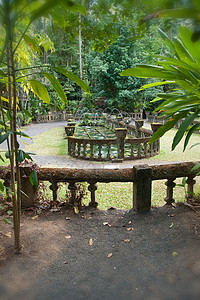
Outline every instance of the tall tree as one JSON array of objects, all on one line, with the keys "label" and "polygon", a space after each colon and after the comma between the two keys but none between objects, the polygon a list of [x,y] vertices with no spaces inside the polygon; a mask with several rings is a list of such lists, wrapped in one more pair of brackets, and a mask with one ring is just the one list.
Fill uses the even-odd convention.
[{"label": "tall tree", "polygon": [[[70,1],[57,1],[57,2],[50,0],[43,1],[39,0],[32,1],[28,0],[2,0],[0,3],[0,23],[2,38],[0,62],[0,79],[1,83],[0,100],[0,107],[3,118],[3,122],[1,122],[0,137],[0,144],[6,140],[7,140],[8,148],[8,156],[10,160],[11,170],[11,190],[13,206],[13,215],[15,239],[15,244],[16,252],[19,253],[21,249],[20,236],[20,224],[21,202],[21,187],[19,165],[25,158],[30,158],[30,155],[19,149],[19,145],[17,139],[18,135],[25,135],[21,132],[17,131],[16,121],[17,101],[17,82],[22,80],[19,75],[21,71],[27,68],[20,68],[20,62],[16,63],[17,50],[18,50],[23,40],[29,44],[32,48],[39,49],[39,46],[35,40],[27,35],[29,29],[32,23],[38,18],[42,17],[48,13],[50,13],[56,4],[64,5],[65,8],[70,9],[74,9],[78,11],[83,11],[83,7],[77,6]],[[30,79],[31,74],[26,74],[24,77],[24,81],[29,84],[34,92],[44,101],[49,103],[50,99],[47,89],[37,80],[32,77]],[[68,102],[66,96],[58,80],[50,73],[48,73],[43,67],[42,72],[44,77],[48,79],[64,103]],[[89,93],[89,87],[77,77],[71,73],[61,68],[54,68],[54,70],[73,80]],[[7,86],[8,95],[7,99],[2,96],[2,87],[4,87]],[[5,120],[5,113],[10,122],[10,126],[8,126]],[[28,67],[28,70],[35,70],[37,66]],[[2,101],[6,101],[10,104],[7,108]],[[33,177],[35,180],[34,184],[36,184],[36,177],[33,170]],[[27,11],[30,13],[27,15]]]}]

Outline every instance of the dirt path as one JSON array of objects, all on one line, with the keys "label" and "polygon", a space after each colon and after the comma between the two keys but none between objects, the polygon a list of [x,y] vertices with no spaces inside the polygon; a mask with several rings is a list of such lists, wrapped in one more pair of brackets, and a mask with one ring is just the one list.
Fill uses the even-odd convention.
[{"label": "dirt path", "polygon": [[[0,218],[0,300],[80,300],[84,299],[99,300],[145,300],[200,300],[200,217],[193,211],[183,205],[179,205],[175,208],[167,207],[153,209],[147,214],[137,214],[132,211],[109,210],[105,211],[83,209],[78,216],[64,208],[59,212],[44,212],[40,213],[31,212],[23,214],[21,227],[23,250],[21,255],[15,256],[13,249],[13,230],[12,225],[5,225]],[[80,167],[104,167],[104,164],[98,164],[86,162],[76,162],[70,159],[66,161],[62,158],[36,156],[36,161],[41,165],[73,166]],[[55,126],[64,126],[63,122],[52,124],[36,124],[27,128],[25,132],[33,137]],[[107,168],[129,167],[137,161],[118,164],[106,164]]]},{"label": "dirt path", "polygon": [[20,256],[13,255],[13,239],[9,234],[12,230],[11,225],[4,225],[0,221],[0,240],[2,252],[0,266],[0,300],[52,300],[57,299],[61,300],[96,299],[112,300],[121,299],[125,300],[136,299],[196,300],[200,299],[200,218],[195,212],[182,205],[175,208],[167,207],[152,210],[147,214],[138,215],[131,211],[92,211],[84,208],[78,216],[64,208],[59,212],[45,212],[34,218],[33,213],[26,213],[22,218],[22,234],[23,252]]}]

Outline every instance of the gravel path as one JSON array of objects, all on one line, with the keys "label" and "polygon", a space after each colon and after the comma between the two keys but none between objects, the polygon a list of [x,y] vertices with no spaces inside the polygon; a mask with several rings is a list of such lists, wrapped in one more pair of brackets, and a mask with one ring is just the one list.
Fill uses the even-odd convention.
[{"label": "gravel path", "polygon": [[[136,164],[145,163],[151,164],[152,163],[161,163],[160,159],[157,162],[155,158],[142,159],[142,160],[125,161],[121,163],[103,162],[98,162],[88,161],[77,159],[58,156],[49,156],[47,151],[47,155],[44,156],[36,155],[33,156],[34,161],[40,166],[49,167],[47,166],[56,167],[81,168],[95,168],[93,169],[99,168],[114,169],[125,168],[129,168]],[[61,122],[44,123],[38,124],[32,124],[29,126],[20,129],[33,139],[28,141],[29,144],[34,143],[34,137],[43,133],[53,128],[58,127],[63,127],[63,131],[66,124],[66,120]],[[20,145],[22,149],[26,146],[22,141],[27,142],[26,138],[21,137],[19,140]],[[147,122],[144,127],[150,126]],[[5,147],[7,145],[4,145],[4,149]]]}]

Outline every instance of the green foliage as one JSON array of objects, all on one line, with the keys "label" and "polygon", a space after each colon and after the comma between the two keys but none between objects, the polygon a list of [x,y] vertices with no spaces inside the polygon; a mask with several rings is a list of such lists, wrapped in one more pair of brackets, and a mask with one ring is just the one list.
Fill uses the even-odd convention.
[{"label": "green foliage", "polygon": [[35,169],[33,169],[29,177],[29,179],[32,185],[36,188],[38,187],[38,182],[37,173]]},{"label": "green foliage", "polygon": [[122,25],[120,22],[117,27],[119,36],[116,40],[116,42],[111,45],[108,50],[98,53],[91,50],[87,56],[88,79],[89,78],[92,90],[96,97],[103,97],[107,106],[129,111],[133,111],[133,109],[138,107],[149,108],[154,106],[150,102],[155,96],[158,91],[163,91],[160,87],[153,88],[149,91],[145,91],[139,94],[138,91],[139,87],[144,83],[143,79],[132,78],[130,77],[122,78],[119,74],[124,68],[132,68],[139,62],[145,63],[153,61],[152,54],[160,54],[162,45],[162,41],[158,34],[155,33],[155,26],[151,26],[148,33],[142,39],[137,41],[131,30],[132,26],[130,24]]},{"label": "green foliage", "polygon": [[[37,0],[33,1],[23,0],[2,0],[0,3],[0,26],[1,30],[0,53],[0,67],[4,66],[5,72],[2,70],[0,79],[1,83],[0,90],[0,107],[3,121],[1,124],[0,144],[7,140],[8,149],[6,156],[10,158],[11,174],[11,186],[13,209],[13,213],[15,240],[15,247],[18,254],[21,249],[20,238],[21,188],[19,163],[24,161],[25,158],[30,158],[30,155],[19,148],[19,144],[16,137],[23,134],[17,131],[17,110],[18,106],[17,91],[17,82],[27,91],[30,86],[32,90],[43,102],[50,104],[50,97],[47,89],[38,78],[38,70],[45,69],[44,75],[51,83],[58,94],[62,101],[66,104],[66,97],[58,81],[53,75],[46,72],[46,65],[40,66],[35,65],[30,68],[30,61],[26,45],[28,44],[33,52],[40,54],[40,45],[45,55],[46,50],[54,51],[53,46],[47,36],[44,41],[44,35],[36,36],[29,36],[28,34],[32,23],[39,18],[48,16],[56,5],[60,4],[63,8],[80,13],[85,13],[84,7],[71,1]],[[1,97],[3,88],[8,93],[8,107],[6,116],[2,105],[2,101]],[[34,169],[30,177],[31,182],[36,188],[37,182],[37,175]],[[83,86],[84,84],[77,79],[71,72],[70,77]],[[6,123],[6,117],[10,124],[9,128]],[[37,80],[33,77],[37,74]],[[28,114],[25,110],[26,117]],[[85,89],[88,87],[85,84]],[[31,71],[36,73],[29,73]]]},{"label": "green foliage", "polygon": [[[189,28],[181,27],[179,38],[174,38],[174,40],[169,43],[169,39],[161,31],[161,35],[164,36],[164,40],[167,41],[167,45],[171,44],[170,48],[172,52],[171,56],[159,56],[158,65],[154,66],[147,65],[143,66],[140,65],[132,69],[121,72],[122,77],[127,75],[148,78],[150,77],[163,79],[165,84],[169,84],[168,80],[172,81],[177,84],[178,89],[172,90],[163,94],[159,94],[156,100],[164,100],[162,104],[160,104],[156,110],[162,112],[162,115],[170,118],[165,125],[160,128],[151,139],[152,142],[159,138],[167,131],[173,127],[177,122],[183,118],[185,118],[175,136],[172,145],[172,150],[174,150],[181,140],[186,132],[188,131],[185,141],[184,151],[192,134],[196,129],[200,128],[200,124],[191,124],[195,119],[200,117],[200,84],[199,86],[200,71],[199,58],[200,40],[193,44],[192,39],[192,32]],[[142,87],[142,89],[149,88],[149,84]],[[163,84],[163,82],[158,82],[157,84]]]}]

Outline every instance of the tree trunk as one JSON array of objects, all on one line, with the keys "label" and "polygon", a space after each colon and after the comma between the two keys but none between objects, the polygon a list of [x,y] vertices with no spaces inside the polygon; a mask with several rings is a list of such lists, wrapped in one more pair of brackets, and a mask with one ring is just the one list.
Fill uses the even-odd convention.
[{"label": "tree trunk", "polygon": [[[81,16],[79,13],[79,61],[80,73],[80,77],[81,81],[83,79],[82,72],[82,43],[81,28]],[[81,100],[83,97],[83,89],[81,89]]]},{"label": "tree trunk", "polygon": [[[47,54],[45,48],[43,52],[44,58],[44,64],[47,64]],[[43,30],[45,34],[46,28],[46,21],[44,16],[43,21]]]},{"label": "tree trunk", "polygon": [[[21,209],[20,200],[21,192],[19,174],[19,169],[17,157],[18,147],[16,131],[16,114],[17,100],[16,79],[15,75],[14,56],[12,46],[12,41],[11,38],[8,42],[7,52],[8,74],[8,85],[9,107],[12,118],[10,124],[11,133],[10,137],[11,143],[10,141],[11,149],[9,150],[9,154],[11,169],[11,187],[12,193],[13,211],[13,215],[15,246],[16,253],[20,253],[21,249],[20,236],[20,219]],[[17,191],[16,193],[15,181],[17,180]],[[16,176],[14,175],[16,171]]]}]

